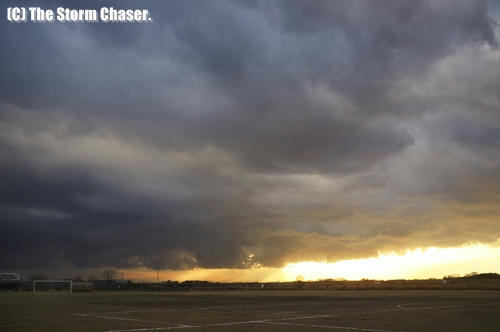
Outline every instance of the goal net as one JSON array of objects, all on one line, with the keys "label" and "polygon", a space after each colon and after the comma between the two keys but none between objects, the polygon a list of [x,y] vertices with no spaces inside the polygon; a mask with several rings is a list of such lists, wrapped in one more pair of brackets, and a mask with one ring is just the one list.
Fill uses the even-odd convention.
[{"label": "goal net", "polygon": [[33,293],[42,293],[40,292],[47,293],[72,293],[72,280],[34,280],[33,283],[33,290],[32,288]]}]

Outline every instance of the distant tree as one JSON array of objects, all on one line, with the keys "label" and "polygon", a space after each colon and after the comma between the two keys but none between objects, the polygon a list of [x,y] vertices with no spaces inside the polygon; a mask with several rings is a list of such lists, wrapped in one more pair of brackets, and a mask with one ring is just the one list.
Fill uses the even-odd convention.
[{"label": "distant tree", "polygon": [[48,275],[46,273],[40,272],[36,272],[29,276],[29,280],[31,281],[38,280],[46,280],[48,279]]},{"label": "distant tree", "polygon": [[296,281],[300,281],[301,282],[305,280],[304,276],[303,275],[299,275],[296,277]]},{"label": "distant tree", "polygon": [[468,276],[468,278],[477,279],[500,279],[500,275],[496,273],[482,273],[480,274],[476,274]]},{"label": "distant tree", "polygon": [[76,276],[71,279],[74,281],[75,281],[79,282],[84,281],[82,277],[80,276]]},{"label": "distant tree", "polygon": [[87,279],[90,283],[91,282],[97,280],[97,277],[94,275],[89,276]]},{"label": "distant tree", "polygon": [[472,272],[467,274],[466,273],[465,277],[471,277],[479,275],[478,274],[478,272]]}]

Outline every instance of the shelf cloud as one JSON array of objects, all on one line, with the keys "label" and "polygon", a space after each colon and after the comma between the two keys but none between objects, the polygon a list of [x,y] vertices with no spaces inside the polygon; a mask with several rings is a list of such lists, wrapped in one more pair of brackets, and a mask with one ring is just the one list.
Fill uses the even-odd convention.
[{"label": "shelf cloud", "polygon": [[[494,1],[261,1],[190,1],[146,2],[154,22],[141,24],[70,23],[0,23],[0,181],[0,265],[11,269],[137,267],[161,269],[281,267],[288,262],[327,261],[375,256],[379,251],[493,242],[500,238],[500,49],[500,6]],[[40,7],[73,6],[71,2],[41,2]],[[118,2],[116,8],[136,8],[137,2]]]}]

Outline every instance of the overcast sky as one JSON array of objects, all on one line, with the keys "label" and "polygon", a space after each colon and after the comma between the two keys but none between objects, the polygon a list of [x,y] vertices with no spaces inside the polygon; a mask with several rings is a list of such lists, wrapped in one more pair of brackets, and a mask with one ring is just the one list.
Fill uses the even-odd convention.
[{"label": "overcast sky", "polygon": [[[350,259],[374,256],[380,251],[400,251],[428,246],[449,247],[474,242],[490,243],[500,238],[500,1],[375,1],[219,1],[181,1],[119,2],[94,1],[95,7],[149,8],[154,22],[145,24],[47,23],[8,23],[2,16],[0,29],[0,268],[9,269],[97,268],[101,267],[161,269],[279,267],[288,262]],[[73,7],[76,2],[41,2],[41,8]],[[8,6],[21,4],[17,1],[2,4],[3,16]]]}]

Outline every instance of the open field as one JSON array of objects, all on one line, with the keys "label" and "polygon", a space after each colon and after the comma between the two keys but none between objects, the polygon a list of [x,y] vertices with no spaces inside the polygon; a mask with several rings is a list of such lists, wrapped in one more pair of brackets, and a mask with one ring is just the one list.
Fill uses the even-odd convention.
[{"label": "open field", "polygon": [[363,291],[247,291],[163,293],[99,292],[72,295],[52,294],[0,293],[0,331],[161,331],[166,330],[238,331],[314,331],[327,330],[352,331],[500,331],[500,291],[458,291],[454,290],[386,291],[377,290]]}]

